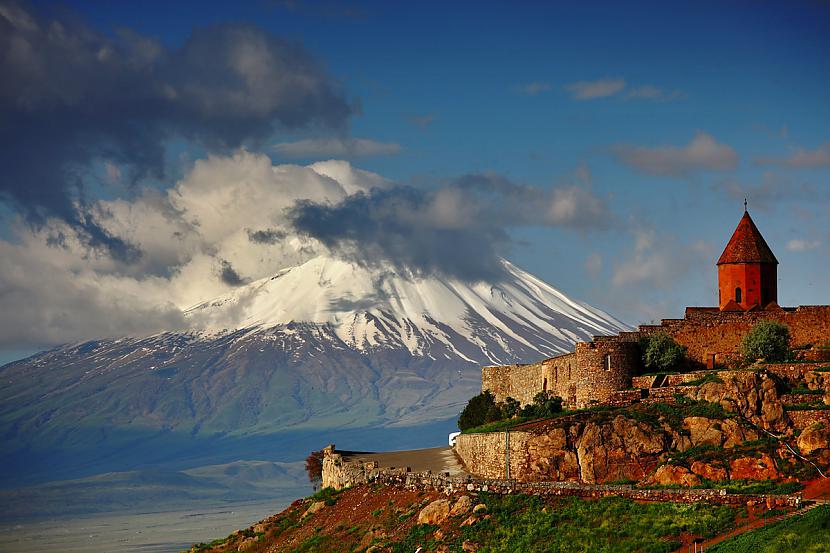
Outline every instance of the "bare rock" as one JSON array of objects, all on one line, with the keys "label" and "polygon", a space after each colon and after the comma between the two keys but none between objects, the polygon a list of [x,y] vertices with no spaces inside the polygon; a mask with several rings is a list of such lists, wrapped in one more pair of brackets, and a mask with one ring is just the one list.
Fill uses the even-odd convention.
[{"label": "bare rock", "polygon": [[418,518],[418,523],[423,524],[440,525],[448,518],[450,510],[450,502],[446,499],[438,499],[429,504],[420,511]]},{"label": "bare rock", "polygon": [[473,506],[472,500],[468,495],[463,495],[457,499],[453,505],[450,512],[450,516],[456,517],[464,514],[468,512]]},{"label": "bare rock", "polygon": [[462,551],[467,552],[474,552],[478,551],[479,545],[472,542],[468,540],[465,540],[462,544]]},{"label": "bare rock", "polygon": [[799,436],[797,442],[798,447],[801,453],[805,455],[809,455],[821,449],[830,449],[830,429],[821,423],[817,423],[810,426],[803,430]]},{"label": "bare rock", "polygon": [[733,419],[726,419],[721,422],[721,429],[724,438],[723,445],[724,448],[733,448],[742,444],[745,442],[759,439],[758,433],[752,429],[746,428]]},{"label": "bare rock", "polygon": [[473,513],[476,514],[482,513],[486,513],[488,509],[486,505],[482,503],[478,503],[473,509]]},{"label": "bare rock", "polygon": [[780,477],[774,461],[767,453],[763,453],[758,457],[741,457],[731,460],[729,470],[731,479],[736,480],[748,479],[749,480],[774,480]]},{"label": "bare rock", "polygon": [[685,487],[692,487],[700,483],[700,479],[688,469],[682,466],[668,465],[661,465],[651,478],[652,482],[659,485],[679,485]]},{"label": "bare rock", "polygon": [[622,479],[641,480],[659,464],[668,439],[663,433],[642,422],[619,415],[608,424],[587,423],[575,443],[582,481],[588,483],[604,482]]},{"label": "bare rock", "polygon": [[709,445],[717,447],[721,445],[723,441],[722,425],[720,420],[696,416],[684,418],[683,421],[684,427],[689,430],[692,446]]},{"label": "bare rock", "polygon": [[702,462],[703,461],[694,461],[690,468],[691,472],[700,477],[715,482],[719,482],[728,480],[728,474],[726,468],[718,464]]},{"label": "bare rock", "polygon": [[252,547],[258,542],[257,538],[250,537],[252,538],[247,538],[242,541],[239,545],[237,549],[238,552],[246,551]]},{"label": "bare rock", "polygon": [[319,511],[325,507],[325,502],[321,501],[317,501],[313,503],[306,511],[303,516],[308,516],[313,514]]},{"label": "bare rock", "polygon": [[261,523],[257,523],[253,528],[254,533],[265,533],[266,529],[265,525]]},{"label": "bare rock", "polygon": [[478,517],[475,515],[470,515],[469,517],[462,522],[460,526],[462,527],[466,526],[470,526],[478,522]]}]

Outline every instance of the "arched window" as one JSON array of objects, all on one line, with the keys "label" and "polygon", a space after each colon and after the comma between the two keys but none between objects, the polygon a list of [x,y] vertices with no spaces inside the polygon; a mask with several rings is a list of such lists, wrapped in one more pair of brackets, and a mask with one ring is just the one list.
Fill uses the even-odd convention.
[{"label": "arched window", "polygon": [[742,299],[742,292],[740,287],[739,287],[735,289],[735,299],[736,303],[741,303]]}]

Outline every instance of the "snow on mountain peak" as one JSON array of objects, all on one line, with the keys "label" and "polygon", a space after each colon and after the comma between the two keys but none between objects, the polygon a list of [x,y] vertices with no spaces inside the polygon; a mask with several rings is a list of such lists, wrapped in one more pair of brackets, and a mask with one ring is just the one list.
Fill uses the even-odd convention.
[{"label": "snow on mountain peak", "polygon": [[570,299],[548,284],[503,260],[506,277],[499,282],[468,283],[455,279],[432,276],[420,277],[405,274],[394,266],[368,267],[332,257],[321,256],[239,288],[230,293],[187,310],[186,314],[195,327],[207,331],[282,327],[291,323],[312,323],[331,327],[339,339],[356,350],[364,351],[382,348],[404,348],[414,355],[428,356],[439,350],[473,362],[483,359],[493,362],[505,362],[534,353],[545,356],[567,351],[575,341],[589,339],[592,335],[613,333],[626,329],[626,325],[600,310]]}]

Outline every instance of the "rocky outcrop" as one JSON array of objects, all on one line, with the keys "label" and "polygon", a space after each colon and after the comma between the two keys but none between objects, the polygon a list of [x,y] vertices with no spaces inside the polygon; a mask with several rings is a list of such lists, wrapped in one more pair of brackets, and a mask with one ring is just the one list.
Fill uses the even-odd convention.
[{"label": "rocky outcrop", "polygon": [[624,479],[640,480],[650,473],[660,462],[667,449],[667,441],[665,436],[644,423],[619,415],[608,424],[587,423],[574,443],[579,467],[581,481],[587,483],[605,482]]},{"label": "rocky outcrop", "polygon": [[684,428],[689,431],[691,445],[696,446],[707,445],[716,447],[733,448],[745,442],[758,439],[758,433],[751,429],[741,425],[733,419],[713,419],[705,417],[696,416],[683,419]]},{"label": "rocky outcrop", "polygon": [[825,450],[830,449],[830,427],[822,423],[818,423],[810,426],[802,431],[798,438],[797,443],[800,452],[805,455],[809,455],[821,450]]},{"label": "rocky outcrop", "polygon": [[728,480],[728,473],[725,467],[718,463],[712,463],[701,461],[693,461],[690,467],[691,472],[703,479],[713,482],[719,482]]},{"label": "rocky outcrop", "polygon": [[700,478],[687,468],[682,466],[668,465],[669,464],[658,467],[654,474],[649,478],[648,482],[652,484],[667,486],[678,485],[684,487],[693,487],[700,484]]},{"label": "rocky outcrop", "polygon": [[729,464],[729,472],[731,480],[776,480],[781,476],[776,467],[776,463],[768,453],[763,453],[755,457],[739,457],[731,460]]},{"label": "rocky outcrop", "polygon": [[719,381],[708,382],[696,387],[690,387],[686,395],[692,399],[701,400],[720,405],[724,410],[739,414],[762,428],[779,430],[785,428],[786,424],[783,406],[781,402],[777,383],[773,376],[764,371],[723,371],[718,373]]}]

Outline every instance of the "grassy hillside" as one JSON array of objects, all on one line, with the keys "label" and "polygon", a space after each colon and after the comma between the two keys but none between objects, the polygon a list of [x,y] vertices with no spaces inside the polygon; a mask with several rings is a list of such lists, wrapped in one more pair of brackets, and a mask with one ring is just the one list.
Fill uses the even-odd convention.
[{"label": "grassy hillside", "polygon": [[[594,501],[515,495],[471,494],[468,506],[456,513],[418,523],[422,510],[445,497],[435,492],[415,492],[392,488],[361,486],[337,493],[327,490],[308,500],[299,500],[283,512],[247,529],[210,543],[195,545],[191,551],[216,553],[229,551],[344,552],[364,551],[410,553],[416,550],[451,553],[473,550],[484,552],[620,552],[668,553],[680,547],[682,536],[713,536],[733,526],[742,510],[705,504],[642,504],[619,498],[607,498]],[[454,508],[463,494],[457,494],[448,501]],[[319,511],[308,512],[315,503]]]},{"label": "grassy hillside", "polygon": [[784,520],[732,538],[706,549],[711,553],[776,553],[784,551],[789,551],[805,553],[825,553],[830,552],[830,505],[823,505],[803,515]]}]

